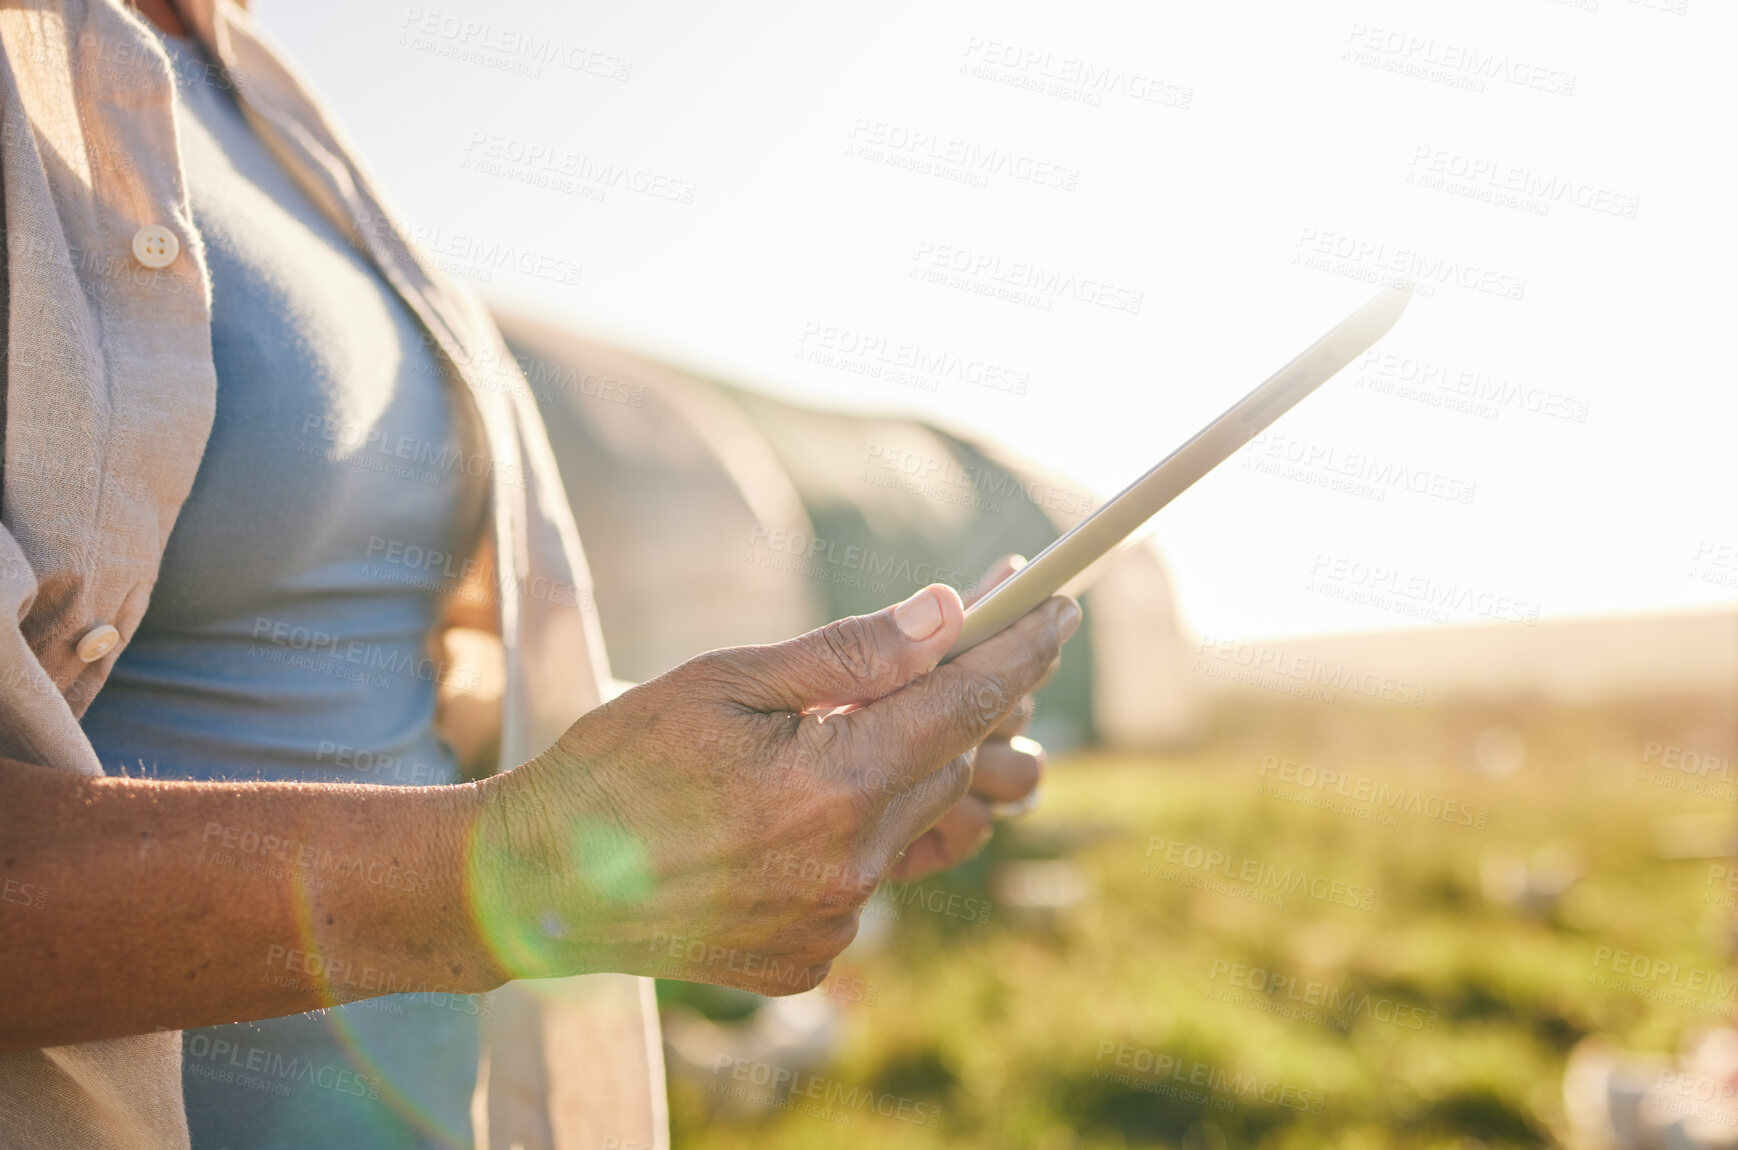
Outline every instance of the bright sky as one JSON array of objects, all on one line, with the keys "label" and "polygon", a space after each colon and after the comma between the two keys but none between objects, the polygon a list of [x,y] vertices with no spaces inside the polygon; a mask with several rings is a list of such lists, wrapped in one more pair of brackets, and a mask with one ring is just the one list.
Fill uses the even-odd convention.
[{"label": "bright sky", "polygon": [[[338,110],[411,226],[492,299],[630,348],[817,405],[899,410],[991,435],[1106,492],[1120,488],[1397,274],[1411,273],[1425,291],[1370,362],[1350,368],[1163,513],[1155,536],[1173,566],[1188,623],[1209,635],[1272,635],[1419,625],[1419,609],[1446,623],[1738,603],[1732,173],[1734,7],[1716,0],[1465,0],[1461,3],[1069,4],[556,3],[551,0],[463,0],[419,5],[257,0],[256,13]],[[917,383],[871,378],[862,371],[903,366]]]}]

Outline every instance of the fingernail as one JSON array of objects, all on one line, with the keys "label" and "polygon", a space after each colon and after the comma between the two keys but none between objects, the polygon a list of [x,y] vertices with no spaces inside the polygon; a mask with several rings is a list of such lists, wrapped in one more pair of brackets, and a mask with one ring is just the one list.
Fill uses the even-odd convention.
[{"label": "fingernail", "polygon": [[1081,612],[1079,606],[1071,599],[1066,601],[1060,611],[1057,623],[1060,641],[1065,642],[1077,631],[1081,621]]},{"label": "fingernail", "polygon": [[925,588],[893,609],[893,620],[900,631],[911,641],[921,641],[934,635],[942,625],[943,617],[939,601],[929,589]]}]

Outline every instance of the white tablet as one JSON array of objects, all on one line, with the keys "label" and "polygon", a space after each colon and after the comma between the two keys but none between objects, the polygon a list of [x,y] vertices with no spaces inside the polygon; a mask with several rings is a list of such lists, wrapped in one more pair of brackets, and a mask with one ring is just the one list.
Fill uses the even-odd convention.
[{"label": "white tablet", "polygon": [[1368,349],[1393,327],[1410,300],[1411,292],[1391,287],[1379,293],[1171,454],[966,610],[963,631],[946,658],[952,659],[1013,623],[1060,590],[1077,594],[1097,571],[1087,572],[1169,502],[1268,427],[1277,418]]}]

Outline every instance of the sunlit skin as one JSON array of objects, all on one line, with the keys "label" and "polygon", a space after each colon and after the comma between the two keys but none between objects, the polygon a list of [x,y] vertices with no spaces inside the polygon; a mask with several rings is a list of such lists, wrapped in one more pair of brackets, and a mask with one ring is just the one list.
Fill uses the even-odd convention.
[{"label": "sunlit skin", "polygon": [[131,7],[161,31],[172,36],[187,36],[189,31],[174,5],[168,0],[130,0]]}]

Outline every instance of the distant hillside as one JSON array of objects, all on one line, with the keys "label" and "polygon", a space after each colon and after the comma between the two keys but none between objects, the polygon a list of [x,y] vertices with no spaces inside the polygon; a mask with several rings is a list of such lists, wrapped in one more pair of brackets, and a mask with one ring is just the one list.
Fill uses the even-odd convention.
[{"label": "distant hillside", "polygon": [[1538,696],[1563,701],[1662,695],[1709,694],[1738,699],[1738,611],[1615,616],[1541,622],[1536,625],[1487,624],[1241,641],[1231,644],[1202,639],[1191,645],[1193,671],[1209,691],[1252,689],[1309,697],[1368,697],[1402,701],[1419,689],[1429,698]]}]

